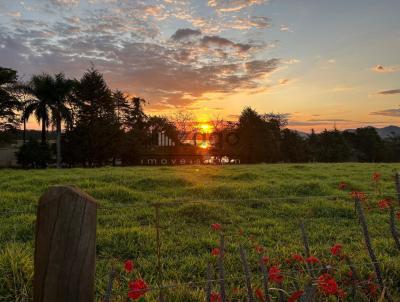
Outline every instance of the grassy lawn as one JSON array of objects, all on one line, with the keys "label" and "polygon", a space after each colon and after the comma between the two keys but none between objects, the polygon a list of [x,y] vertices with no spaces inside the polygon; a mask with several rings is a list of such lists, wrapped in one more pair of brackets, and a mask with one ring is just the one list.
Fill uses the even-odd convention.
[{"label": "grassy lawn", "polygon": [[[281,261],[295,253],[303,253],[299,227],[299,220],[304,218],[309,234],[312,253],[328,263],[339,264],[330,257],[329,247],[338,242],[343,244],[345,252],[349,253],[365,279],[373,268],[366,263],[369,259],[364,244],[360,227],[348,192],[338,190],[339,181],[347,182],[352,188],[370,193],[366,207],[370,204],[376,206],[376,201],[383,197],[395,197],[394,172],[400,170],[400,164],[277,164],[275,165],[148,167],[27,171],[19,170],[0,170],[0,301],[17,301],[15,295],[22,299],[31,295],[35,209],[38,199],[48,186],[58,184],[74,184],[96,198],[99,204],[98,220],[96,288],[99,299],[105,290],[112,258],[122,263],[127,258],[135,260],[137,272],[151,285],[156,285],[156,247],[154,221],[154,208],[150,205],[155,202],[166,203],[161,209],[162,264],[164,284],[182,284],[182,286],[167,291],[167,301],[202,301],[204,297],[203,286],[188,286],[183,284],[192,281],[204,281],[207,262],[211,259],[210,250],[218,244],[218,235],[209,228],[212,223],[221,223],[227,235],[226,274],[229,279],[227,288],[243,287],[242,270],[237,249],[239,242],[246,247],[253,274],[253,285],[261,288],[261,274],[257,272],[257,255],[254,250],[255,245],[260,244],[266,247],[266,254],[274,261]],[[386,280],[393,288],[400,288],[400,258],[389,232],[387,212],[376,208],[366,212],[374,247],[382,264]],[[381,195],[375,197],[371,177],[375,170],[383,174],[380,185]],[[125,301],[122,297],[126,288],[125,281],[117,280],[115,301]],[[293,277],[287,276],[284,287],[290,293],[294,288]],[[239,228],[243,229],[246,235],[253,238],[253,242],[239,235]],[[345,264],[340,264],[339,274],[349,271]],[[152,301],[156,293],[149,292],[148,301]]]}]

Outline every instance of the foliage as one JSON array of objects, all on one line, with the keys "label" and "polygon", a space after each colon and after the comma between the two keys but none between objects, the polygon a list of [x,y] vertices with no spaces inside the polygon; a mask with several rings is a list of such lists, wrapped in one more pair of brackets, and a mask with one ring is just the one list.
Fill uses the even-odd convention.
[{"label": "foliage", "polygon": [[13,132],[18,128],[19,124],[17,112],[21,107],[21,105],[17,98],[14,95],[15,87],[17,83],[17,72],[14,70],[0,67],[0,144],[3,143],[8,142],[11,140]]},{"label": "foliage", "polygon": [[22,145],[19,149],[16,154],[18,163],[25,168],[43,168],[47,167],[47,165],[51,158],[51,154],[49,145],[47,144],[44,145],[34,140],[29,140],[28,142]]}]

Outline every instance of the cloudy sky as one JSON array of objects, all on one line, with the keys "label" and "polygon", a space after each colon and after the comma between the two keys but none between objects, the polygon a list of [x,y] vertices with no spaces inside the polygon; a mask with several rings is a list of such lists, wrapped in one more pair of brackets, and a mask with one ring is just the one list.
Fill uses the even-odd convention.
[{"label": "cloudy sky", "polygon": [[[0,66],[17,69],[23,79],[28,80],[33,73],[48,72],[52,73],[63,72],[68,76],[78,78],[92,64],[104,74],[111,87],[123,90],[132,95],[139,95],[150,101],[145,110],[154,114],[171,114],[177,111],[191,110],[200,122],[218,116],[233,120],[244,106],[251,106],[261,112],[287,113],[291,127],[302,130],[331,128],[335,122],[338,128],[350,128],[365,125],[385,126],[391,124],[400,125],[400,1],[396,0],[146,0],[0,0]],[[36,127],[32,120],[31,127]]]}]

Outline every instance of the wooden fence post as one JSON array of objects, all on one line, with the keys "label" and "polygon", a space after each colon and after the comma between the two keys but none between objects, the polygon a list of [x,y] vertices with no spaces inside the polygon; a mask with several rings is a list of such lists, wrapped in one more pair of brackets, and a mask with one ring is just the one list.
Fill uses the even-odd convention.
[{"label": "wooden fence post", "polygon": [[34,302],[65,302],[69,301],[84,302],[94,302],[94,291],[96,244],[96,225],[97,203],[93,198],[76,188],[69,186],[53,186],[40,198],[37,213],[35,246],[34,267]]}]

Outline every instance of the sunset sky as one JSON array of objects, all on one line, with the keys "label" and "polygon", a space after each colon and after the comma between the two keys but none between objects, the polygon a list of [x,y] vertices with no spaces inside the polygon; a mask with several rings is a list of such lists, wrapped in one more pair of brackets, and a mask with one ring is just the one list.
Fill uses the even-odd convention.
[{"label": "sunset sky", "polygon": [[[371,125],[379,127],[400,124],[400,1],[394,0],[172,0],[34,0],[20,1],[0,0],[0,66],[17,69],[25,81],[34,73],[48,72],[53,73],[64,72],[67,76],[79,78],[92,64],[104,74],[111,87],[144,97],[150,103],[145,107],[148,113],[169,115],[181,110],[191,110],[199,121],[207,121],[217,116],[234,120],[244,106],[251,106],[259,111],[287,114],[290,127],[302,130],[332,128],[334,123],[340,129]],[[29,127],[37,127],[32,119]]]}]

